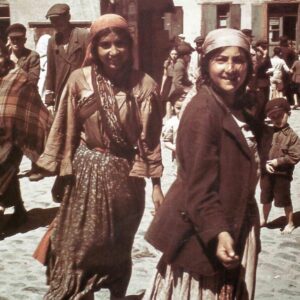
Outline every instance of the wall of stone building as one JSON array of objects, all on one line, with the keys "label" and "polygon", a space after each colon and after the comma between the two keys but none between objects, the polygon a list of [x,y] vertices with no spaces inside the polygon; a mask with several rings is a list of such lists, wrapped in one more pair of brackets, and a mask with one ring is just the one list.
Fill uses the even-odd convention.
[{"label": "wall of stone building", "polygon": [[62,1],[56,0],[9,0],[11,24],[16,22],[24,24],[27,28],[27,41],[26,46],[32,49],[35,49],[34,29],[28,27],[29,22],[44,22],[48,20],[45,17],[47,11],[53,4],[58,3],[67,3],[70,7],[71,21],[91,21],[95,19],[100,16],[101,9],[100,8],[100,0],[66,0]]},{"label": "wall of stone building", "polygon": [[194,41],[195,37],[199,36],[201,31],[201,6],[198,0],[175,0],[173,1],[175,6],[181,6],[183,10],[183,33],[186,37],[186,41],[192,43],[193,45],[193,39]]}]

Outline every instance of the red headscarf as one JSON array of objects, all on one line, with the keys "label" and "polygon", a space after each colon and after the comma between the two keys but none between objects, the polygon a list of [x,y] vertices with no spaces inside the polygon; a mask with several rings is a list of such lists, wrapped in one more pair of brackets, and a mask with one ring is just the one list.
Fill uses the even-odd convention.
[{"label": "red headscarf", "polygon": [[91,47],[91,42],[95,35],[99,32],[105,29],[114,27],[115,28],[121,28],[125,29],[129,31],[128,23],[127,22],[122,16],[115,14],[105,14],[101,16],[98,19],[93,22],[90,28],[90,41],[86,51],[86,53],[84,61],[82,65],[85,66],[91,65],[92,60]]}]

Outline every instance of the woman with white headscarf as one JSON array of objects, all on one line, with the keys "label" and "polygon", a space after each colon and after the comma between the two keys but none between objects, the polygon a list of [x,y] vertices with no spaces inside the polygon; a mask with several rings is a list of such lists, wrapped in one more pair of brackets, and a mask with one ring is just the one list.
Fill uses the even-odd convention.
[{"label": "woman with white headscarf", "polygon": [[151,288],[147,291],[145,299],[187,299],[253,299],[254,295],[257,260],[260,247],[259,240],[259,215],[254,195],[258,178],[259,162],[257,151],[256,135],[257,129],[251,116],[247,111],[247,100],[245,96],[245,89],[252,72],[252,67],[247,37],[241,31],[227,28],[210,31],[203,44],[203,57],[201,63],[202,81],[198,87],[198,92],[187,106],[180,122],[177,139],[177,155],[179,164],[177,178],[169,190],[163,203],[147,231],[146,238],[149,242],[163,253]]}]

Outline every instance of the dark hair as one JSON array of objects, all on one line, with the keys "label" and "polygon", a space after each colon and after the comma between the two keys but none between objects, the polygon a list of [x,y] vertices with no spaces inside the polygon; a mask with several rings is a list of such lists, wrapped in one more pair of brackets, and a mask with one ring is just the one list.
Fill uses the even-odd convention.
[{"label": "dark hair", "polygon": [[282,52],[280,47],[275,47],[273,50],[274,55],[276,55],[280,56]]},{"label": "dark hair", "polygon": [[[196,85],[198,90],[200,86],[204,84],[209,85],[211,85],[211,82],[209,74],[209,63],[212,58],[222,51],[228,47],[221,47],[216,49],[215,49],[210,52],[207,54],[202,56],[200,68],[201,70],[201,74],[197,80]],[[253,71],[253,67],[252,60],[250,54],[242,48],[239,48],[245,53],[246,57],[248,66],[247,74],[246,78],[244,82],[237,92],[237,95],[243,94],[245,91],[245,89],[251,78]]]},{"label": "dark hair", "polygon": [[279,39],[279,45],[282,46],[288,46],[288,37],[284,35],[282,36],[280,36]]},{"label": "dark hair", "polygon": [[103,70],[102,65],[102,63],[99,58],[97,50],[98,46],[98,42],[101,38],[106,36],[110,33],[114,33],[118,35],[121,39],[125,40],[128,44],[129,50],[130,56],[129,54],[129,59],[127,65],[128,68],[132,68],[133,64],[133,40],[130,34],[127,30],[123,28],[110,27],[100,31],[95,35],[91,41],[91,47],[92,63],[93,63],[100,67],[99,70]]}]

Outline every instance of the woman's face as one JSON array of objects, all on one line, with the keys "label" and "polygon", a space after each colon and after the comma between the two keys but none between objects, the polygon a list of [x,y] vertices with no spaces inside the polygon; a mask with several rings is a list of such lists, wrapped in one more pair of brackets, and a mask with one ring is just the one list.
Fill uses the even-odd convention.
[{"label": "woman's face", "polygon": [[226,48],[217,53],[213,56],[209,62],[209,75],[212,82],[215,86],[225,94],[233,96],[236,92],[243,84],[247,76],[248,67],[248,63],[246,55],[243,50],[238,47],[226,47]]},{"label": "woman's face", "polygon": [[178,54],[176,50],[172,50],[170,53],[170,56],[172,60],[176,60],[178,56]]},{"label": "woman's face", "polygon": [[120,38],[115,32],[111,32],[105,36],[100,38],[98,42],[97,52],[99,58],[102,63],[105,70],[108,74],[113,73],[122,69],[129,59],[129,46],[127,41]]}]

